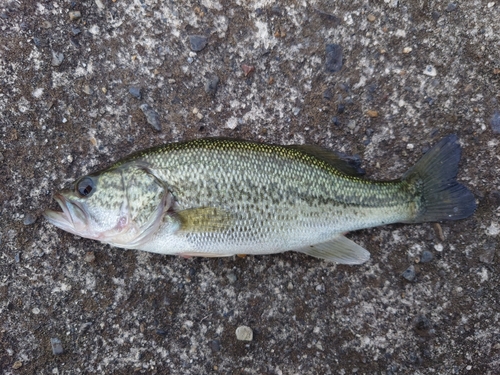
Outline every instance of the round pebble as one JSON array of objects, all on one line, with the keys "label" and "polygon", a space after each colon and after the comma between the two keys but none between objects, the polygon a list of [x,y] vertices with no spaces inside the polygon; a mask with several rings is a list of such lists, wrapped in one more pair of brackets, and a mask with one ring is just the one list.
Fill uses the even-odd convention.
[{"label": "round pebble", "polygon": [[326,44],[326,68],[328,71],[333,73],[341,70],[343,64],[342,60],[343,58],[342,47],[337,44]]},{"label": "round pebble", "polygon": [[247,326],[239,326],[236,330],[236,336],[237,340],[244,341],[252,341],[253,339],[253,332],[251,328]]},{"label": "round pebble", "polygon": [[413,281],[414,280],[416,275],[415,271],[415,267],[412,265],[410,265],[402,274],[402,275],[405,279],[409,281]]},{"label": "round pebble", "polygon": [[204,36],[200,35],[190,35],[189,38],[191,51],[192,50],[196,52],[199,52],[205,48],[208,42],[208,38]]},{"label": "round pebble", "polygon": [[26,214],[23,220],[23,224],[26,225],[30,225],[34,223],[35,223],[36,219],[33,215],[28,213],[29,214]]},{"label": "round pebble", "polygon": [[426,251],[423,251],[420,257],[420,262],[423,263],[427,263],[433,260],[433,255],[430,251],[424,250]]}]

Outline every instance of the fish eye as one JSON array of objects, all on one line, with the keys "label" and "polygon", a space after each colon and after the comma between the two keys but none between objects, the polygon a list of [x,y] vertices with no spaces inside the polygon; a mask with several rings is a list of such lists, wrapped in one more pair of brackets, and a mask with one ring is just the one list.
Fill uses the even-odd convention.
[{"label": "fish eye", "polygon": [[76,183],[76,191],[80,196],[81,197],[89,197],[95,190],[95,184],[93,180],[89,177],[84,177]]}]

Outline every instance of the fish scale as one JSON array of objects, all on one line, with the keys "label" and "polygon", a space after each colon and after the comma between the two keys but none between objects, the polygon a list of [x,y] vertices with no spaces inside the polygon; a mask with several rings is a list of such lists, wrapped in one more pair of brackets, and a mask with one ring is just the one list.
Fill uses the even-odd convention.
[{"label": "fish scale", "polygon": [[[64,213],[47,210],[46,218],[67,231],[122,247],[168,254],[213,256],[225,256],[242,253],[251,254],[265,254],[296,250],[321,258],[349,264],[362,263],[370,257],[368,252],[343,236],[345,232],[389,223],[455,220],[469,216],[475,210],[475,200],[469,190],[455,180],[461,150],[455,135],[443,139],[398,181],[373,181],[361,177],[358,170],[347,161],[319,147],[270,145],[238,140],[205,139],[169,144],[136,153],[107,169],[77,180],[72,191],[61,192],[59,200]],[[106,231],[103,223],[93,223],[91,217],[107,217],[105,223],[120,222],[126,224],[111,227]],[[75,222],[88,230],[70,228]],[[101,232],[98,238],[92,228],[98,228]],[[130,193],[123,199],[123,190]]]}]

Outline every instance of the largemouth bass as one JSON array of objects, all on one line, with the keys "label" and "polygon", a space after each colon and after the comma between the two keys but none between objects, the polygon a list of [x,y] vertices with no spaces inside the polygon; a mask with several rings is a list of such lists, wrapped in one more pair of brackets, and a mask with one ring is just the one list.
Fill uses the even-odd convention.
[{"label": "largemouth bass", "polygon": [[293,250],[319,258],[345,264],[361,264],[370,258],[369,252],[344,236],[345,232],[392,223],[415,223],[462,219],[472,215],[476,206],[474,196],[466,187],[456,181],[460,152],[457,136],[450,135],[438,142],[401,179],[392,181],[374,181],[363,178],[349,162],[322,148],[311,146],[280,146],[233,140],[203,139],[165,145],[136,153],[105,170],[78,178],[70,188],[54,195],[63,211],[46,210],[44,214],[49,222],[68,232],[123,248],[173,255],[218,257],[239,254],[270,254]]}]

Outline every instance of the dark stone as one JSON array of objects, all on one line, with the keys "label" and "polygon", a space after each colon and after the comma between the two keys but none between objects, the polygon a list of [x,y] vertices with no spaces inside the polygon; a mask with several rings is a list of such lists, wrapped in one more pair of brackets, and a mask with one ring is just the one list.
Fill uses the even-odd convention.
[{"label": "dark stone", "polygon": [[340,122],[337,116],[333,116],[331,120],[334,125],[339,126],[340,124]]},{"label": "dark stone", "polygon": [[438,11],[433,11],[432,14],[432,18],[436,21],[441,17],[441,13],[437,12]]},{"label": "dark stone", "polygon": [[416,320],[415,324],[415,328],[418,330],[423,331],[429,330],[432,326],[430,321],[427,317],[423,315],[419,315]]},{"label": "dark stone", "polygon": [[80,34],[81,33],[81,29],[77,27],[71,27],[71,31],[74,36],[76,36]]},{"label": "dark stone", "polygon": [[447,12],[451,12],[456,10],[458,6],[456,3],[449,3],[446,9]]},{"label": "dark stone", "polygon": [[163,329],[156,329],[155,333],[156,331],[156,335],[157,334],[161,336],[165,336],[167,335],[167,331]]},{"label": "dark stone", "polygon": [[328,71],[333,73],[341,70],[343,64],[342,61],[343,55],[341,46],[337,44],[326,44],[326,68]]},{"label": "dark stone", "polygon": [[337,113],[339,114],[343,114],[345,111],[345,105],[341,103],[339,105],[338,103],[337,109]]},{"label": "dark stone", "polygon": [[220,80],[218,76],[213,76],[206,81],[205,86],[205,92],[210,95],[215,96],[218,86]]},{"label": "dark stone", "polygon": [[280,14],[281,16],[282,11],[279,5],[276,4],[272,6],[271,11],[274,14],[279,16]]},{"label": "dark stone", "polygon": [[189,38],[191,51],[192,50],[196,52],[199,52],[205,48],[208,42],[208,38],[204,36],[200,35],[190,35]]},{"label": "dark stone", "polygon": [[210,346],[213,351],[218,352],[219,352],[221,348],[219,340],[214,340],[210,341]]},{"label": "dark stone", "polygon": [[161,131],[161,125],[159,115],[151,108],[146,104],[142,104],[140,107],[144,114],[148,123],[157,131]]},{"label": "dark stone", "polygon": [[426,251],[423,251],[420,257],[420,262],[423,263],[427,263],[433,260],[433,255],[430,251],[424,250]]},{"label": "dark stone", "polygon": [[329,88],[327,89],[323,92],[323,98],[327,100],[331,100],[333,96],[332,90]]},{"label": "dark stone", "polygon": [[490,122],[492,129],[494,133],[500,133],[500,113],[499,111],[495,111],[490,120]]},{"label": "dark stone", "polygon": [[129,93],[133,96],[138,99],[141,99],[142,95],[141,94],[141,89],[137,87],[130,87],[129,89]]}]

